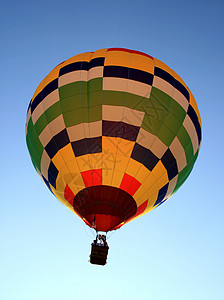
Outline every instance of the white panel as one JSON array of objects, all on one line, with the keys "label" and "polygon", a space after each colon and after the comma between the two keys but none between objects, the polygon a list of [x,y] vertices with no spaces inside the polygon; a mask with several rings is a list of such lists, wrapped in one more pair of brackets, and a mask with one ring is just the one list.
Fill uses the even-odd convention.
[{"label": "white panel", "polygon": [[44,129],[39,136],[39,138],[44,148],[48,143],[49,143],[53,136],[54,136],[60,132],[64,129],[65,129],[65,125],[64,120],[62,115],[59,115],[59,116],[47,125]]},{"label": "white panel", "polygon": [[145,112],[138,111],[130,108],[121,106],[103,105],[102,110],[102,114],[103,120],[113,121],[120,122],[125,122],[125,123],[140,127],[142,123],[143,117],[144,119]]},{"label": "white panel", "polygon": [[132,80],[128,80],[128,83],[127,92],[137,95],[147,98],[149,98],[151,92],[151,88],[153,88],[149,85],[138,81]]},{"label": "white panel", "polygon": [[189,103],[188,101],[180,91],[176,89],[174,89],[174,92],[172,98],[180,104],[185,111],[189,110],[188,109]]},{"label": "white panel", "polygon": [[96,78],[103,77],[103,68],[105,67],[101,66],[96,66],[98,67],[94,67],[89,70],[88,75],[88,80],[90,80]]},{"label": "white panel", "polygon": [[41,159],[41,163],[40,168],[41,166],[41,172],[44,177],[48,180],[48,171],[51,160],[46,151],[44,149]]},{"label": "white panel", "polygon": [[82,123],[74,126],[68,127],[67,128],[68,135],[71,142],[72,142],[86,138],[90,138],[95,137],[102,136],[102,121],[95,121],[97,122],[86,123]]},{"label": "white panel", "polygon": [[40,105],[42,104],[45,112],[47,109],[58,101],[59,101],[59,92],[57,88],[56,90],[55,90],[44,98],[41,103]]},{"label": "white panel", "polygon": [[181,144],[178,138],[176,136],[175,138],[169,148],[170,148],[171,151],[173,155],[177,162],[178,169],[178,173],[179,172],[184,169],[184,168],[187,164],[186,157],[184,149]]},{"label": "white panel", "polygon": [[161,78],[154,76],[153,85],[155,87],[167,94],[171,97],[173,96],[174,88],[171,84]]},{"label": "white panel", "polygon": [[175,189],[178,178],[178,175],[176,175],[169,183],[167,192],[165,198],[170,197],[174,190]]},{"label": "white panel", "polygon": [[140,129],[137,139],[137,143],[153,152],[158,158],[161,158],[166,151],[168,147],[156,136],[152,134],[141,128]]},{"label": "white panel", "polygon": [[103,80],[103,90],[108,90],[121,91],[126,92],[127,90],[127,79],[119,78],[104,77]]},{"label": "white panel", "polygon": [[59,77],[58,82],[59,87],[66,85],[70,83],[76,82],[79,81],[87,81],[88,79],[88,71],[84,70],[78,70],[76,71],[70,72]]},{"label": "white panel", "polygon": [[187,131],[191,139],[193,147],[194,154],[195,154],[197,150],[199,145],[198,146],[198,142],[197,133],[195,127],[193,123],[188,115],[186,115],[186,117],[183,123],[183,125]]},{"label": "white panel", "polygon": [[35,109],[32,114],[32,120],[34,125],[39,118],[44,112],[44,111],[43,107],[41,103],[39,103]]}]

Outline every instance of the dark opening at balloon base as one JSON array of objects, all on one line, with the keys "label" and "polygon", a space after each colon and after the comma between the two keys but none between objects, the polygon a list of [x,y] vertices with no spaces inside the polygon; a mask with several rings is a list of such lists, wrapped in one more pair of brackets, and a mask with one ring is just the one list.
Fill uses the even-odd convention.
[{"label": "dark opening at balloon base", "polygon": [[107,258],[109,247],[106,241],[106,236],[104,235],[99,235],[97,234],[96,238],[91,245],[90,263],[93,264],[100,265],[104,266],[107,262]]}]

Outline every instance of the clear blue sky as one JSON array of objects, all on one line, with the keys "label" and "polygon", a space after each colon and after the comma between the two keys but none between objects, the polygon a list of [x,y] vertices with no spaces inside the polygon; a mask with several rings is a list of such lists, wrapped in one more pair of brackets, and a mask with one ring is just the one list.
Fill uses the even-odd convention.
[{"label": "clear blue sky", "polygon": [[[1,79],[1,144],[0,151],[1,165],[0,260],[0,300],[49,300],[98,299],[102,296],[106,299],[153,300],[224,300],[224,203],[222,194],[224,157],[223,152],[223,120],[224,106],[223,102],[224,36],[223,1],[158,1],[143,0],[133,1],[82,1],[58,0],[20,1],[2,0],[0,8],[1,14]],[[90,232],[76,216],[53,197],[44,185],[32,166],[25,142],[25,123],[27,106],[38,84],[57,64],[78,53],[96,50],[107,47],[124,47],[145,52],[165,62],[181,76],[194,94],[201,114],[203,127],[203,137],[201,151],[192,173],[180,190],[162,206],[115,232],[109,240],[109,252],[108,263],[104,268],[87,263],[92,237]]]}]

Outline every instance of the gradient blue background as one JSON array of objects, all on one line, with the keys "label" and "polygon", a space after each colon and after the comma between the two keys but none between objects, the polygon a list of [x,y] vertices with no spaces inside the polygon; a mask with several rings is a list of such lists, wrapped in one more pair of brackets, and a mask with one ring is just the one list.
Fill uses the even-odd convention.
[{"label": "gradient blue background", "polygon": [[[0,300],[39,300],[104,299],[181,300],[224,300],[224,232],[223,169],[223,129],[224,103],[223,105],[224,34],[223,1],[143,1],[74,1],[64,0],[16,1],[2,0],[0,8],[1,14],[1,73],[0,77],[1,93],[1,141],[0,154],[1,164],[0,261]],[[91,242],[93,238],[88,228],[69,210],[54,198],[44,185],[32,166],[25,141],[25,129],[26,111],[30,100],[40,81],[59,63],[76,54],[108,47],[124,47],[145,52],[165,62],[181,76],[194,94],[201,114],[203,126],[203,135],[201,151],[191,175],[178,192],[164,204],[157,209],[117,231],[108,240],[110,246],[108,263],[105,267],[95,266],[88,263]]]}]

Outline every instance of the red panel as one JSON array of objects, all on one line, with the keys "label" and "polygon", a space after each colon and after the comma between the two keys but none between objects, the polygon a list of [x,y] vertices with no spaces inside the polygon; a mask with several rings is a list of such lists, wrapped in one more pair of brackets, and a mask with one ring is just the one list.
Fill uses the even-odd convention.
[{"label": "red panel", "polygon": [[131,53],[131,50],[124,48],[110,48],[106,51],[122,51]]},{"label": "red panel", "polygon": [[72,191],[71,190],[67,184],[64,191],[64,198],[72,205],[73,205],[74,195]]},{"label": "red panel", "polygon": [[139,51],[126,49],[127,48],[109,48],[108,51],[122,51],[126,52],[133,53],[145,56],[149,58],[153,59],[153,57],[145,53]]},{"label": "red panel", "polygon": [[121,183],[120,188],[121,189],[127,192],[128,192],[132,197],[141,185],[141,183],[133,177],[125,173]]},{"label": "red panel", "polygon": [[136,215],[133,217],[135,217],[143,213],[145,210],[147,206],[148,202],[148,200],[147,200],[141,204],[137,209]]},{"label": "red panel", "polygon": [[90,170],[82,172],[81,173],[83,179],[86,187],[98,185],[102,185],[102,169],[96,169],[94,170]]}]

